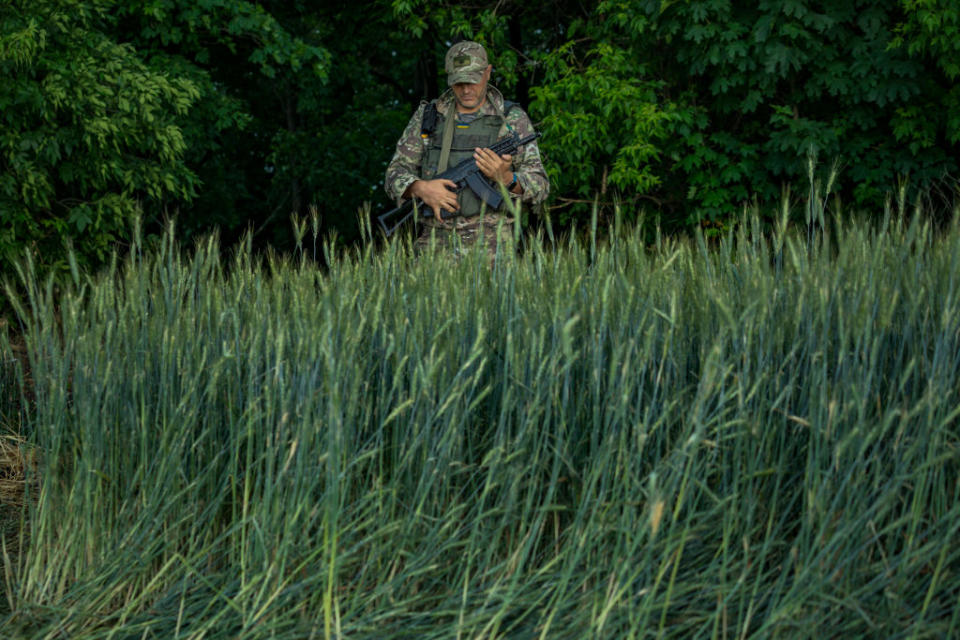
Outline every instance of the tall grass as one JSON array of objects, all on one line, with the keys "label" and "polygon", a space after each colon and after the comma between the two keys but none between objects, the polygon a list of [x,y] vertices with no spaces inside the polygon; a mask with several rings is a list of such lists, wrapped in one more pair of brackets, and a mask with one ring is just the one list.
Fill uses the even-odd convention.
[{"label": "tall grass", "polygon": [[960,635],[960,433],[960,229],[936,233],[920,219],[894,217],[877,229],[836,223],[816,231],[788,229],[785,216],[771,236],[750,218],[708,247],[703,236],[643,243],[640,228],[547,249],[532,241],[521,257],[501,256],[491,271],[482,256],[413,255],[403,243],[339,254],[327,242],[328,271],[294,258],[259,262],[244,245],[224,261],[214,236],[185,253],[169,232],[154,254],[137,250],[99,276],[74,275],[75,286],[58,296],[24,264],[21,276],[28,295],[16,301],[26,332],[36,402],[23,431],[39,453],[39,484],[23,554],[4,561],[9,612],[0,622],[0,634],[42,638],[460,638],[833,637],[936,638]]}]

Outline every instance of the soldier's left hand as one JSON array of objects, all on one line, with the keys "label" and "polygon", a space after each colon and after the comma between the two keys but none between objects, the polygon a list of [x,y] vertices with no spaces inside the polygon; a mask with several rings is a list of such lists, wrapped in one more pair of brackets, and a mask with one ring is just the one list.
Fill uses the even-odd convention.
[{"label": "soldier's left hand", "polygon": [[512,155],[505,155],[499,156],[489,148],[475,148],[474,159],[478,167],[485,176],[491,180],[499,184],[508,184],[512,179],[511,171],[512,161]]}]

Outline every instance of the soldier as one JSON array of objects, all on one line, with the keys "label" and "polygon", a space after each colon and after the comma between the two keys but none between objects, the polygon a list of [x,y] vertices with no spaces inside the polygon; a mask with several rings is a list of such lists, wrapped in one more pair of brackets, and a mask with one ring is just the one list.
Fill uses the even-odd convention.
[{"label": "soldier", "polygon": [[[483,46],[475,42],[464,41],[453,45],[446,54],[445,63],[449,89],[431,103],[423,102],[408,123],[386,172],[385,187],[388,196],[400,205],[404,199],[416,197],[433,211],[434,217],[423,218],[422,231],[416,243],[419,250],[428,245],[433,234],[442,245],[456,244],[454,234],[465,247],[481,240],[493,256],[498,244],[509,243],[512,238],[513,219],[509,217],[506,203],[498,210],[492,211],[468,188],[457,193],[451,190],[456,186],[452,181],[432,177],[472,155],[480,170],[495,188],[504,185],[513,200],[533,205],[546,201],[550,186],[535,142],[522,146],[515,156],[496,154],[488,148],[500,138],[515,133],[522,137],[534,133],[532,122],[522,108],[505,100],[499,90],[488,84],[492,67]],[[440,210],[457,213],[455,217],[442,220]]]}]

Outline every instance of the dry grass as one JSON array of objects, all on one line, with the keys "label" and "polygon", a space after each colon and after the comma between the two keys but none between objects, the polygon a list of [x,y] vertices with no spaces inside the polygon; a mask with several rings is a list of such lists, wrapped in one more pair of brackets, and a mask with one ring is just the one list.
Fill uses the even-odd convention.
[{"label": "dry grass", "polygon": [[34,453],[29,448],[22,437],[18,435],[1,435],[0,440],[0,502],[5,506],[22,506],[28,477],[28,469],[35,470],[36,462]]},{"label": "dry grass", "polygon": [[21,507],[23,503],[29,472],[36,469],[36,461],[34,453],[19,432],[19,403],[20,391],[16,382],[16,367],[18,363],[25,371],[27,359],[25,346],[21,336],[9,336],[7,319],[0,316],[0,337],[6,338],[0,342],[0,507]]},{"label": "dry grass", "polygon": [[[0,435],[0,575],[9,580],[12,570],[19,566],[24,530],[23,508],[28,485],[36,485],[36,476],[32,474],[36,469],[36,460],[33,452],[21,436],[10,434]],[[7,597],[0,597],[0,613],[6,612],[9,601]],[[0,595],[4,595],[4,590],[0,587]]]}]

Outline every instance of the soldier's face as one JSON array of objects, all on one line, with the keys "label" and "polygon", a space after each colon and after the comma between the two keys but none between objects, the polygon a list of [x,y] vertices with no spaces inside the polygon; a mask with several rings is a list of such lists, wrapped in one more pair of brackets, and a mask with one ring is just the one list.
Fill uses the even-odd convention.
[{"label": "soldier's face", "polygon": [[479,83],[456,83],[452,87],[458,106],[458,111],[465,112],[473,112],[479,109],[482,105],[485,99],[487,85],[492,67],[488,65]]}]

